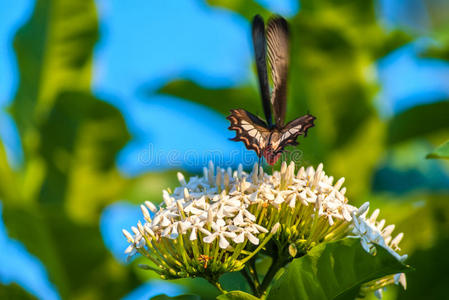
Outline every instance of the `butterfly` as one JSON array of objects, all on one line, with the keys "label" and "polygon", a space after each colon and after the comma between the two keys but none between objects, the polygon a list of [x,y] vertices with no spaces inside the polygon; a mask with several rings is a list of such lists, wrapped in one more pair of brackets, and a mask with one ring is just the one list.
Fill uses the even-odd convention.
[{"label": "butterfly", "polygon": [[[284,124],[286,110],[287,86],[287,78],[289,59],[289,31],[287,21],[281,17],[276,17],[269,19],[265,34],[265,25],[261,16],[255,15],[252,24],[252,36],[255,54],[257,72],[263,109],[266,121],[243,109],[233,109],[227,118],[231,124],[228,129],[236,131],[236,136],[230,140],[237,141],[243,141],[248,150],[254,150],[259,158],[264,157],[269,165],[274,165],[287,145],[298,145],[297,139],[299,135],[307,136],[307,130],[314,125],[315,116],[308,114]],[[271,94],[270,93],[267,69],[267,48],[273,86]],[[273,110],[274,119],[273,123],[271,110]]]}]

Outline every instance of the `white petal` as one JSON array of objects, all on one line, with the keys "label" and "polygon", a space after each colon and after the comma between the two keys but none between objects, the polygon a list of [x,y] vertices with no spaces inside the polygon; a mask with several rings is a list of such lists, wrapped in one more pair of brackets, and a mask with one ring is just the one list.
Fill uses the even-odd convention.
[{"label": "white petal", "polygon": [[183,187],[184,185],[185,187],[186,183],[184,176],[181,172],[178,172],[177,174],[178,180]]},{"label": "white petal", "polygon": [[219,240],[219,247],[223,249],[226,249],[229,245],[229,243],[226,238],[222,235],[220,235]]},{"label": "white petal", "polygon": [[253,193],[248,196],[247,199],[252,202],[254,202],[258,199],[257,194],[258,196],[258,191],[257,191]]},{"label": "white petal", "polygon": [[127,230],[123,229],[122,228],[122,232],[127,239],[129,243],[134,243],[134,238],[132,236]]},{"label": "white petal", "polygon": [[296,204],[296,194],[293,194],[293,196],[289,203],[289,205],[291,208],[295,208]]},{"label": "white petal", "polygon": [[284,199],[280,193],[279,193],[274,201],[275,204],[280,204],[284,202]]},{"label": "white petal", "polygon": [[401,273],[398,282],[399,280],[399,282],[402,286],[404,290],[406,289],[407,285],[406,281],[406,277],[405,273]]},{"label": "white petal", "polygon": [[342,214],[345,220],[349,222],[353,219],[352,218],[348,210],[344,207],[342,210]]},{"label": "white petal", "polygon": [[149,201],[146,201],[144,202],[147,208],[154,213],[157,212],[157,208],[153,203]]},{"label": "white petal", "polygon": [[273,227],[271,230],[271,234],[272,232],[273,234],[277,232],[280,227],[280,223],[278,221]]},{"label": "white petal", "polygon": [[377,289],[374,293],[374,294],[378,299],[382,299],[383,293],[382,294],[382,289]]},{"label": "white petal", "polygon": [[150,214],[148,210],[144,205],[140,205],[141,210],[145,220],[148,222],[151,222],[151,218]]},{"label": "white petal", "polygon": [[134,246],[135,245],[130,245],[126,248],[125,253],[125,254],[129,254],[136,251],[136,250]]},{"label": "white petal", "polygon": [[216,224],[220,227],[222,227],[226,225],[226,222],[222,219],[218,219],[216,222]]},{"label": "white petal", "polygon": [[238,243],[243,243],[245,239],[245,235],[244,232],[242,232],[233,239],[234,242],[240,244]]},{"label": "white petal", "polygon": [[139,234],[139,230],[134,226],[132,226],[131,229],[135,235],[138,235]]},{"label": "white petal", "polygon": [[197,239],[196,228],[192,228],[191,233],[189,239],[192,241]]},{"label": "white petal", "polygon": [[267,229],[262,226],[261,226],[257,224],[252,225],[260,232],[265,233],[269,232],[268,231]]},{"label": "white petal", "polygon": [[403,233],[399,233],[391,242],[391,247],[398,247],[398,245],[402,239],[403,237]]},{"label": "white petal", "polygon": [[357,216],[358,214],[359,216],[363,214],[368,211],[369,207],[369,202],[365,202],[365,203],[361,205],[357,212]]},{"label": "white petal", "polygon": [[393,231],[395,227],[395,226],[396,225],[392,224],[384,228],[383,232],[382,230],[382,235],[385,236],[390,236]]},{"label": "white petal", "polygon": [[130,249],[128,253],[124,252],[128,255],[127,260],[129,259],[129,258],[137,253],[137,249],[133,247],[134,248]]},{"label": "white petal", "polygon": [[247,210],[245,209],[243,212],[243,213],[245,216],[245,217],[249,219],[249,220],[254,222],[256,219],[256,217]]},{"label": "white petal", "polygon": [[167,207],[171,206],[173,201],[172,200],[169,194],[166,190],[163,190],[163,199]]},{"label": "white petal", "polygon": [[242,211],[240,211],[237,216],[233,219],[233,221],[236,226],[240,225],[244,222],[243,217]]},{"label": "white petal", "polygon": [[171,223],[169,219],[164,216],[163,215],[161,225],[164,227],[169,226]]},{"label": "white petal", "polygon": [[245,235],[252,244],[257,245],[259,244],[259,239],[255,237],[255,236],[248,232],[246,232]]},{"label": "white petal", "polygon": [[168,227],[166,228],[162,231],[161,236],[165,237],[168,236],[171,230],[171,227]]},{"label": "white petal", "polygon": [[211,243],[216,239],[217,235],[217,233],[213,233],[215,234],[212,234],[203,238],[203,241],[206,243]]}]

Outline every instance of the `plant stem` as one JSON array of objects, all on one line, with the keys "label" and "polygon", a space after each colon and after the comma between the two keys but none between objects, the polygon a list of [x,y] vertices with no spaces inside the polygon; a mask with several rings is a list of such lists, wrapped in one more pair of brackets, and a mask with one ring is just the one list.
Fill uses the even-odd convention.
[{"label": "plant stem", "polygon": [[272,256],[273,261],[269,269],[264,277],[262,282],[260,286],[259,287],[257,297],[264,298],[266,292],[277,272],[288,263],[288,259],[283,259],[284,255],[280,254],[276,254],[278,255]]},{"label": "plant stem", "polygon": [[210,282],[208,283],[210,283],[214,286],[223,294],[227,292],[227,291],[223,289],[221,285],[218,281],[219,280],[213,280],[209,278],[206,279]]},{"label": "plant stem", "polygon": [[250,260],[248,265],[248,269],[250,274],[253,277],[256,288],[258,288],[260,285],[259,277],[257,271],[255,263],[255,257],[252,257],[254,258]]},{"label": "plant stem", "polygon": [[248,271],[245,266],[245,268],[240,271],[240,272],[248,283],[251,289],[253,294],[256,295],[258,294],[258,289],[257,289],[255,284],[248,272]]},{"label": "plant stem", "polygon": [[261,297],[266,291],[273,279],[276,274],[280,268],[281,268],[276,260],[275,262],[274,260],[263,280],[259,290],[259,294],[258,297]]}]

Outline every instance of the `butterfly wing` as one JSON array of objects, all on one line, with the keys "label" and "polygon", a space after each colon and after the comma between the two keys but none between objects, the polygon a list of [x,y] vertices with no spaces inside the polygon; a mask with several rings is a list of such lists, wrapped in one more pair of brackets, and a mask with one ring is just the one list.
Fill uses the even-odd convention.
[{"label": "butterfly wing", "polygon": [[258,15],[256,15],[253,20],[252,25],[252,35],[253,43],[255,54],[255,58],[261,96],[263,108],[266,120],[269,128],[273,127],[272,126],[272,119],[270,103],[270,95],[266,61],[267,51],[265,31],[265,27],[263,19]]},{"label": "butterfly wing", "polygon": [[242,109],[233,109],[230,114],[227,118],[231,123],[229,130],[236,130],[236,136],[230,140],[237,141],[243,141],[245,145],[248,150],[254,150],[259,157],[261,156],[269,138],[270,132],[265,122],[256,116]]},{"label": "butterfly wing", "polygon": [[273,108],[275,122],[278,128],[282,127],[284,123],[286,109],[287,91],[287,81],[289,58],[289,33],[287,21],[281,17],[277,17],[269,20],[267,27],[267,35],[268,55],[273,83],[273,90],[271,96],[271,101]]},{"label": "butterfly wing", "polygon": [[307,114],[290,122],[284,127],[280,130],[278,134],[272,136],[270,143],[273,153],[278,153],[283,151],[286,146],[291,145],[298,145],[297,139],[300,134],[306,136],[308,129],[314,126],[315,117],[309,114]]}]

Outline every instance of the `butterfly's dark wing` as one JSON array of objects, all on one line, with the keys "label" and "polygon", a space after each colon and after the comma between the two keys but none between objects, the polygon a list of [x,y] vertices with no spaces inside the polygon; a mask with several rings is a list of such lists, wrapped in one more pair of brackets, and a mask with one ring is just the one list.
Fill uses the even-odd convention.
[{"label": "butterfly's dark wing", "polygon": [[267,51],[265,32],[265,27],[264,22],[261,16],[257,15],[253,18],[252,27],[252,35],[253,43],[255,54],[255,58],[260,90],[263,108],[266,120],[269,128],[273,127],[272,126],[272,121],[270,101],[270,95],[266,61]]},{"label": "butterfly's dark wing", "polygon": [[259,157],[262,155],[263,151],[267,144],[269,138],[270,132],[265,123],[261,119],[254,115],[242,109],[233,109],[230,114],[227,118],[231,123],[229,130],[236,130],[236,137],[230,140],[237,141],[243,141],[245,145],[248,150],[254,150]]},{"label": "butterfly's dark wing", "polygon": [[270,144],[273,152],[276,153],[282,152],[286,146],[291,145],[298,145],[297,139],[300,134],[306,136],[309,128],[314,126],[315,117],[309,114],[307,114],[288,123],[286,126],[281,129],[277,135],[273,135]]},{"label": "butterfly's dark wing", "polygon": [[284,123],[286,109],[287,91],[287,81],[289,58],[289,33],[287,21],[281,17],[277,17],[269,20],[267,28],[268,59],[270,64],[273,83],[273,88],[271,96],[271,101],[273,108],[275,123],[279,129],[282,127]]}]

